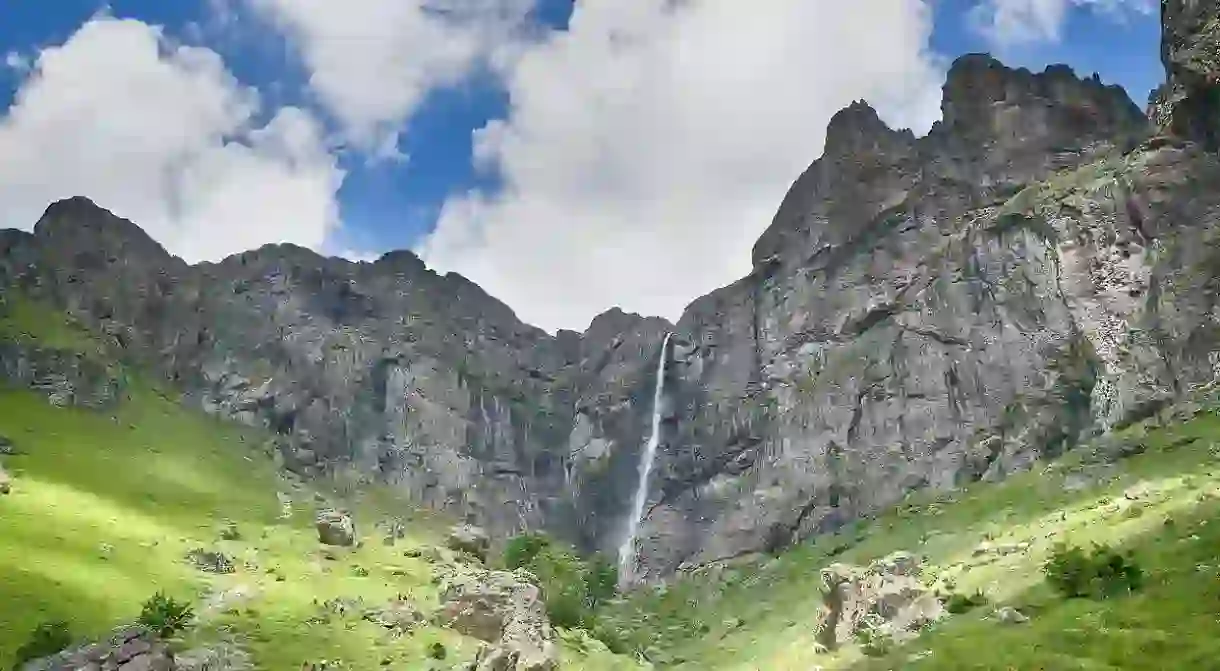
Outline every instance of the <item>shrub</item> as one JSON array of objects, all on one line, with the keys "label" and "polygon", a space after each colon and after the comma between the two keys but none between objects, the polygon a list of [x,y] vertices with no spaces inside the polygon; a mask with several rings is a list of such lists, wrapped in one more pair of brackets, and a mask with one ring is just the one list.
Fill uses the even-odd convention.
[{"label": "shrub", "polygon": [[855,633],[854,638],[864,654],[871,657],[878,657],[886,655],[893,650],[895,642],[891,635],[882,628],[884,623],[875,615],[866,619]]},{"label": "shrub", "polygon": [[584,560],[574,550],[554,541],[542,533],[526,533],[508,540],[503,555],[503,563],[507,569],[525,568],[536,576],[552,623],[567,628],[590,625],[593,611],[599,604],[613,597],[617,589],[618,577],[617,565],[600,554]]},{"label": "shrub", "polygon": [[573,554],[556,547],[547,547],[533,558],[528,565],[529,570],[538,577],[549,618],[555,625],[567,628],[579,626],[589,614],[590,602],[585,574],[587,570],[582,561]]},{"label": "shrub", "polygon": [[611,598],[616,594],[619,578],[618,566],[603,555],[598,554],[592,558],[586,579],[590,601],[590,607],[595,608],[601,603]]},{"label": "shrub", "polygon": [[139,623],[162,637],[168,637],[186,628],[194,615],[189,605],[175,600],[159,592],[143,604],[142,612],[139,618]]},{"label": "shrub", "polygon": [[989,602],[988,598],[980,591],[976,591],[973,595],[968,595],[957,593],[950,594],[944,606],[948,612],[954,614],[962,614],[985,605]]},{"label": "shrub", "polygon": [[72,642],[72,637],[69,626],[65,621],[53,621],[39,624],[31,633],[27,641],[17,649],[14,670],[19,669],[27,662],[56,654],[70,646]]},{"label": "shrub", "polygon": [[1053,549],[1050,557],[1044,566],[1046,578],[1051,587],[1064,598],[1106,598],[1137,591],[1143,586],[1143,573],[1131,555],[1118,552],[1105,545],[1094,545],[1091,554],[1079,547],[1068,547],[1060,543]]},{"label": "shrub", "polygon": [[447,654],[447,650],[445,645],[439,641],[435,641],[428,646],[428,656],[433,659],[442,660],[446,658]]},{"label": "shrub", "polygon": [[549,537],[541,533],[526,533],[512,538],[506,544],[503,555],[504,564],[510,571],[526,566],[543,550],[552,545]]}]

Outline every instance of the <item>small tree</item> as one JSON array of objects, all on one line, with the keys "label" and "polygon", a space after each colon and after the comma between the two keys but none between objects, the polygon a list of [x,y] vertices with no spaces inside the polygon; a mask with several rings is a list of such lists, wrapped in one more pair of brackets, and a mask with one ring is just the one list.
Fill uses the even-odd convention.
[{"label": "small tree", "polygon": [[538,578],[549,617],[555,625],[568,628],[580,626],[588,613],[589,600],[587,583],[585,578],[586,568],[578,557],[557,547],[548,547],[533,558],[528,567]]},{"label": "small tree", "polygon": [[143,604],[143,608],[138,622],[161,637],[168,637],[186,628],[195,615],[188,604],[176,601],[160,591]]},{"label": "small tree", "polygon": [[592,558],[590,566],[586,576],[587,589],[590,601],[590,607],[594,607],[614,596],[617,590],[619,575],[617,565],[603,555],[597,554]]},{"label": "small tree", "polygon": [[544,534],[536,532],[529,532],[511,538],[506,544],[503,555],[504,565],[511,571],[528,565],[538,554],[551,545],[551,539]]},{"label": "small tree", "polygon": [[1065,598],[1107,598],[1136,591],[1142,588],[1144,574],[1131,555],[1118,552],[1105,545],[1095,545],[1091,554],[1079,547],[1060,544],[1055,546],[1043,569],[1047,580],[1053,589]]}]

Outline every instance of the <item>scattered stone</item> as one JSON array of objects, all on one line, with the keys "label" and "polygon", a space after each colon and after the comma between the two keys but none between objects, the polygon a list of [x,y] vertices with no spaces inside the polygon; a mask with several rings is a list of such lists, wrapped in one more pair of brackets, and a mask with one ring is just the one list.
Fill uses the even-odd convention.
[{"label": "scattered stone", "polygon": [[493,644],[480,651],[479,656],[470,668],[479,671],[551,671],[557,668],[558,660],[553,631],[546,614],[539,588],[532,583],[533,576],[524,571],[484,571],[455,575],[452,582],[442,591],[442,607],[435,618],[438,622],[468,636]]},{"label": "scattered stone", "polygon": [[995,614],[996,620],[1004,624],[1020,624],[1028,622],[1029,618],[1014,608],[1006,606],[997,610]]},{"label": "scattered stone", "polygon": [[943,605],[933,592],[918,579],[919,561],[914,555],[903,552],[878,560],[866,568],[837,563],[822,571],[824,608],[817,632],[817,641],[830,651],[855,640],[863,633],[884,636],[899,642],[913,638],[923,627],[944,617]]},{"label": "scattered stone", "polygon": [[235,572],[234,562],[228,557],[220,552],[197,548],[187,553],[186,560],[200,571],[215,574],[230,574]]},{"label": "scattered stone", "polygon": [[406,634],[425,621],[425,617],[422,611],[412,602],[400,597],[383,606],[364,611],[363,619],[399,634]]},{"label": "scattered stone", "polygon": [[106,543],[101,543],[98,547],[98,553],[100,558],[105,559],[109,559],[113,554],[115,550],[113,545]]},{"label": "scattered stone", "polygon": [[11,493],[12,487],[12,477],[0,466],[0,495],[7,495]]},{"label": "scattered stone", "polygon": [[488,535],[482,528],[468,524],[453,527],[447,539],[447,547],[457,552],[465,552],[477,557],[482,561],[486,561],[488,552],[490,548],[490,539]]},{"label": "scattered stone", "polygon": [[316,527],[320,543],[327,545],[349,547],[356,544],[356,531],[354,523],[350,515],[344,512],[331,510],[320,513],[316,520]]},{"label": "scattered stone", "polygon": [[190,649],[175,656],[175,664],[177,671],[251,671],[254,667],[251,656],[244,650],[235,644],[227,642],[223,642],[206,646]]},{"label": "scattered stone", "polygon": [[12,441],[4,435],[0,435],[0,455],[12,456],[17,452]]}]

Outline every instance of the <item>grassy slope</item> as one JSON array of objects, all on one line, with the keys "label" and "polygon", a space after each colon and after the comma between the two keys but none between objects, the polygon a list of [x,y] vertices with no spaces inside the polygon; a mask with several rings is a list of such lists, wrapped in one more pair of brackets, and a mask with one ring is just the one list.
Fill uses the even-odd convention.
[{"label": "grassy slope", "polygon": [[[448,668],[473,655],[478,643],[442,628],[424,627],[412,636],[391,640],[382,629],[353,617],[312,625],[306,621],[320,613],[317,604],[331,598],[364,598],[372,606],[403,593],[428,608],[437,598],[429,564],[403,555],[405,549],[438,543],[442,522],[401,507],[388,493],[373,491],[349,502],[367,541],[361,548],[324,557],[313,530],[314,494],[280,476],[262,447],[266,437],[258,431],[219,422],[184,409],[137,382],[116,414],[53,408],[40,396],[27,391],[0,391],[0,433],[14,440],[20,453],[3,461],[15,478],[12,495],[0,498],[0,668],[10,668],[14,651],[37,623],[55,618],[70,621],[76,634],[91,638],[138,617],[141,603],[158,590],[195,602],[201,620],[191,639],[235,636],[253,651],[259,669],[299,669],[304,661],[341,660],[350,669],[430,669],[425,652],[433,641],[442,641],[451,653],[435,668]],[[0,336],[99,355],[105,347],[55,312],[10,297],[7,314],[0,319]],[[564,635],[566,668],[609,671],[635,667],[595,644],[580,652],[579,636]],[[221,550],[236,560],[237,572],[216,577],[195,571],[181,557],[196,547]],[[406,520],[407,538],[390,547],[383,544],[372,523],[393,517]],[[228,519],[237,524],[241,540],[221,541],[218,533]],[[282,518],[277,491],[292,497],[293,513]],[[358,578],[357,566],[369,573]]]},{"label": "grassy slope", "polygon": [[[831,668],[885,669],[1106,670],[1129,669],[1220,669],[1220,498],[1220,417],[1210,411],[1182,424],[1160,428],[1135,427],[1122,433],[1121,440],[1146,444],[1146,453],[1108,466],[1089,458],[1085,447],[1044,471],[1021,474],[999,485],[981,484],[937,501],[915,499],[884,516],[799,547],[778,558],[679,582],[661,594],[637,595],[611,612],[641,642],[651,641],[654,656],[664,667],[706,671]],[[999,625],[991,617],[993,606],[952,618],[885,659],[866,659],[852,649],[834,655],[816,654],[812,636],[820,608],[819,569],[834,561],[864,563],[899,549],[927,556],[929,577],[952,577],[963,594],[982,589],[995,603],[1014,605],[1032,617],[1027,625]],[[1131,547],[1149,576],[1149,586],[1139,595],[1103,602],[1057,600],[1045,589],[1040,568],[1050,547],[1059,540],[1081,545],[1102,541]],[[996,543],[1032,543],[1029,552],[973,557],[973,550],[989,537]],[[1125,492],[1139,497],[1134,505],[1124,497]],[[1068,486],[1087,479],[1087,487]]]}]

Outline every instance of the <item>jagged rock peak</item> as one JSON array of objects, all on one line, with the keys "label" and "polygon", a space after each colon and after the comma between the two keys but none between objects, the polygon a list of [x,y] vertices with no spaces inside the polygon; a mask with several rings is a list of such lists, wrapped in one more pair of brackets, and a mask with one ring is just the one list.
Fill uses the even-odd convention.
[{"label": "jagged rock peak", "polygon": [[670,326],[669,322],[659,317],[646,317],[637,313],[625,312],[618,305],[599,314],[593,318],[585,332],[586,336],[609,333],[622,333],[633,329],[644,323],[655,323],[659,326]]},{"label": "jagged rock peak", "polygon": [[422,272],[426,270],[426,265],[420,257],[411,251],[405,250],[393,250],[385,253],[374,262],[374,267],[379,268],[387,268],[397,272]]},{"label": "jagged rock peak", "polygon": [[50,204],[34,227],[34,234],[44,240],[62,246],[62,251],[74,250],[93,254],[122,252],[126,254],[137,255],[146,262],[156,259],[169,259],[170,254],[138,225],[98,205],[85,196],[73,196]]},{"label": "jagged rock peak", "polygon": [[1196,140],[1212,151],[1220,148],[1220,4],[1214,0],[1161,0],[1162,35],[1161,56],[1168,80],[1154,93],[1148,113],[1154,124],[1164,133]]},{"label": "jagged rock peak", "polygon": [[880,117],[875,109],[864,100],[857,100],[832,116],[827,126],[826,135],[825,154],[832,156],[847,156],[869,151],[892,152],[903,145],[909,145],[916,139],[909,129],[895,130],[889,127]]},{"label": "jagged rock peak", "polygon": [[1018,107],[1045,106],[1076,110],[1094,117],[1096,125],[1104,127],[1118,127],[1144,123],[1144,115],[1120,86],[1104,84],[1096,74],[1084,79],[1079,78],[1069,66],[1060,64],[1048,66],[1042,73],[1034,73],[1024,68],[1009,68],[988,54],[972,53],[957,58],[950,67],[943,87],[942,110],[942,124],[955,131],[973,134],[991,129],[997,103]]}]

